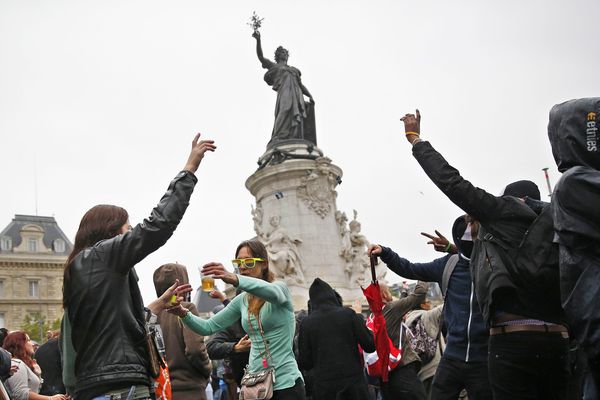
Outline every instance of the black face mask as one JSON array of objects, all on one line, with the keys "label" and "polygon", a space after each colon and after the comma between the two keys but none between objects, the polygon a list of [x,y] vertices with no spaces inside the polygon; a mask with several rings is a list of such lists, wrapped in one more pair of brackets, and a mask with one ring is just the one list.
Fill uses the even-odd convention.
[{"label": "black face mask", "polygon": [[473,243],[471,235],[470,226],[465,220],[465,216],[461,216],[455,220],[452,230],[453,239],[455,244],[458,248],[461,254],[470,259],[473,248]]},{"label": "black face mask", "polygon": [[471,258],[471,254],[474,246],[473,241],[469,241],[461,240],[460,243],[460,251],[465,257],[470,258]]}]

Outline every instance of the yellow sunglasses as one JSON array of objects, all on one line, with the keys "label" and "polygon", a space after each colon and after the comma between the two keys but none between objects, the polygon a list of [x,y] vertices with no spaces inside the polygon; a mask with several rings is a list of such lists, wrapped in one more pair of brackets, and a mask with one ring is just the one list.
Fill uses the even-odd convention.
[{"label": "yellow sunglasses", "polygon": [[257,262],[259,262],[266,261],[262,258],[246,258],[242,259],[236,259],[232,260],[233,267],[237,267],[246,269],[250,269],[255,267]]}]

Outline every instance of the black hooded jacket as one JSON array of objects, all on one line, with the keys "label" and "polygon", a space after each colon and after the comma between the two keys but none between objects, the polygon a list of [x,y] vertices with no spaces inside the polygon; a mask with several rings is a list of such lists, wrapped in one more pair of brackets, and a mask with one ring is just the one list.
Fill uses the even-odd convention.
[{"label": "black hooded jacket", "polygon": [[[560,294],[558,270],[558,248],[552,246],[553,235],[551,217],[549,229],[542,225],[538,225],[540,232],[535,233],[541,240],[531,244],[531,248],[522,249],[521,244],[527,236],[532,237],[530,229],[541,214],[549,212],[547,206],[539,215],[534,209],[519,199],[510,195],[495,196],[475,186],[465,179],[426,140],[415,144],[412,149],[414,156],[428,176],[450,200],[480,223],[478,238],[475,242],[471,260],[471,269],[477,296],[484,317],[488,323],[493,319],[495,313],[504,312],[555,323],[564,323],[564,316],[560,302]],[[536,265],[535,269],[528,268],[529,265]]]},{"label": "black hooded jacket", "polygon": [[555,188],[553,197],[555,226],[561,243],[573,249],[600,256],[600,193],[600,143],[598,143],[598,135],[600,128],[600,97],[571,100],[554,106],[551,111],[548,132],[554,157],[560,172],[564,173]]},{"label": "black hooded jacket", "polygon": [[374,339],[371,332],[367,329],[363,318],[352,310],[341,305],[330,285],[317,277],[309,289],[311,309],[309,314],[302,322],[299,333],[299,367],[304,370],[312,370],[311,375],[314,380],[314,388],[313,393],[318,399],[325,398],[321,395],[326,387],[328,393],[334,393],[345,388],[349,384],[364,383],[363,367],[364,363],[358,348],[358,344],[367,352],[375,351]]},{"label": "black hooded jacket", "polygon": [[553,219],[559,245],[559,256],[562,304],[574,335],[590,359],[600,357],[600,267],[600,152],[598,140],[598,119],[600,112],[600,97],[571,100],[555,106],[551,110],[548,131],[554,157],[559,170],[564,173],[555,186],[552,199]]}]

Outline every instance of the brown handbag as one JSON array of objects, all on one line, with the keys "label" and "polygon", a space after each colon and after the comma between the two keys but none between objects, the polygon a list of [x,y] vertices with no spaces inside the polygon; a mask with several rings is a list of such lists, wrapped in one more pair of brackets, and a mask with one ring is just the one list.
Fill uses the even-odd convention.
[{"label": "brown handbag", "polygon": [[149,358],[149,366],[148,371],[151,377],[155,379],[159,377],[161,371],[161,367],[164,368],[166,367],[164,361],[160,355],[158,349],[155,339],[155,332],[146,332],[146,345],[148,350]]},{"label": "brown handbag", "polygon": [[[273,389],[275,381],[275,372],[273,367],[269,365],[266,369],[256,372],[248,372],[249,366],[246,366],[244,374],[241,380],[241,387],[239,396],[239,400],[268,400],[272,398],[273,394]],[[265,356],[263,359],[263,364],[268,366],[267,360],[272,358],[269,350],[268,343],[265,339],[260,317],[261,316],[257,316],[259,331],[265,347]],[[254,331],[250,317],[250,313],[248,309],[248,323],[252,331]]]}]

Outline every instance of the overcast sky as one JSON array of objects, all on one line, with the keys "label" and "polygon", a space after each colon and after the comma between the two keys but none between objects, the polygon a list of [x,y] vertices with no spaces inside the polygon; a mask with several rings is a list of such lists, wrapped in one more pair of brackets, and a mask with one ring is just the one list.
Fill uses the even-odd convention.
[{"label": "overcast sky", "polygon": [[184,165],[195,131],[215,140],[219,150],[206,156],[198,172],[199,181],[186,215],[171,240],[137,267],[145,300],[153,299],[152,271],[163,263],[177,261],[189,267],[192,280],[198,280],[197,266],[209,261],[229,262],[239,241],[254,236],[250,212],[254,199],[243,184],[255,170],[271,134],[276,94],[265,83],[248,22],[253,10],[265,19],[261,30],[265,55],[272,59],[275,48],[281,44],[290,50],[289,63],[301,70],[303,82],[315,98],[318,147],[344,171],[343,182],[338,188],[337,207],[351,217],[354,208],[368,240],[390,246],[412,261],[428,261],[438,256],[418,233],[438,229],[449,235],[452,222],[460,212],[429,180],[413,158],[399,118],[417,107],[423,112],[422,133],[471,183],[497,194],[507,183],[520,179],[534,180],[546,196],[542,167],[549,167],[553,184],[558,178],[546,133],[548,112],[553,104],[574,98],[599,95],[600,54],[598,50],[600,3],[596,0],[394,1],[262,1],[0,0],[0,166],[3,174],[0,200],[0,231],[17,214],[53,215],[72,241],[83,213],[97,203],[112,203],[127,208],[132,223],[140,222],[160,199],[169,182]]}]

